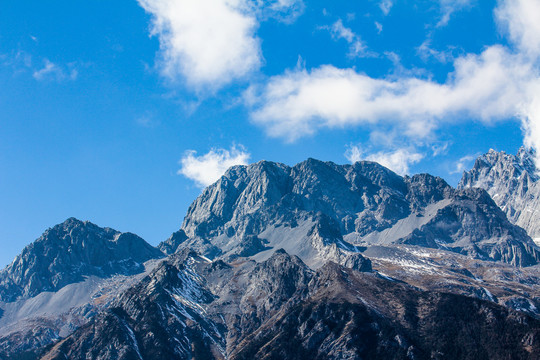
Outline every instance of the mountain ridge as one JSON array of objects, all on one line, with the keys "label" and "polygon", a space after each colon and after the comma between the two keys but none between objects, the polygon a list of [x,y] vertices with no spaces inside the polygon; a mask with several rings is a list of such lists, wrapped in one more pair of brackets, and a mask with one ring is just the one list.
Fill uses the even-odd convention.
[{"label": "mountain ridge", "polygon": [[[21,275],[16,293],[0,302],[0,324],[8,324],[0,333],[0,357],[8,359],[29,358],[59,359],[68,358],[120,359],[189,358],[201,359],[295,358],[396,358],[479,357],[506,358],[512,354],[531,359],[540,348],[540,264],[540,252],[524,230],[512,224],[486,191],[478,188],[454,189],[441,178],[424,173],[402,177],[374,162],[358,162],[349,166],[309,159],[294,166],[265,161],[229,169],[221,179],[204,190],[189,209],[180,229],[155,249],[139,237],[72,218],[48,230],[21,255],[9,275]],[[44,269],[61,275],[55,282],[38,283],[33,278]],[[0,272],[0,290],[9,293],[10,288],[8,271]],[[60,310],[63,296],[78,293],[80,298],[63,303],[71,309]],[[473,330],[465,336],[455,336],[464,326]],[[53,313],[47,313],[51,302],[55,306]]]},{"label": "mountain ridge", "polygon": [[[232,359],[273,358],[300,359],[309,357],[319,359],[376,358],[427,359],[438,353],[437,358],[473,358],[481,353],[492,359],[502,359],[512,355],[525,359],[534,359],[535,353],[540,350],[540,323],[537,319],[506,309],[491,302],[458,295],[420,291],[408,285],[368,273],[361,272],[330,262],[315,271],[308,268],[299,258],[278,249],[269,259],[259,263],[249,262],[228,264],[219,260],[210,263],[193,252],[186,249],[170,257],[145,280],[119,299],[115,306],[45,352],[43,359],[85,358],[107,359],[113,356],[118,359],[153,359],[166,357],[172,359]],[[181,300],[176,296],[187,293],[196,294],[206,298],[197,305],[188,301],[192,295]],[[149,311],[159,304],[171,315],[167,320],[158,310]],[[197,274],[204,274],[205,282],[198,281]],[[156,297],[152,294],[156,291],[161,295]],[[150,291],[140,291],[142,286]]]},{"label": "mountain ridge", "polygon": [[[182,247],[191,247],[212,259],[218,257],[228,258],[248,254],[261,260],[274,249],[284,247],[287,251],[299,256],[311,266],[320,266],[327,260],[338,261],[356,248],[372,245],[384,240],[385,232],[392,231],[397,234],[393,242],[448,249],[485,259],[500,260],[521,266],[535,265],[540,259],[540,251],[523,230],[511,224],[485,191],[480,189],[454,189],[442,179],[425,173],[403,178],[375,162],[360,162],[350,165],[338,165],[313,159],[309,159],[292,167],[278,163],[263,161],[247,166],[235,166],[228,170],[220,180],[206,188],[190,207],[179,231],[186,235],[173,244],[172,238],[158,246],[168,254]],[[426,219],[419,229],[400,234],[394,228],[402,220],[422,217]],[[437,204],[441,207],[429,218],[425,216],[426,209]],[[440,236],[438,229],[446,225],[445,236]]]},{"label": "mountain ridge", "polygon": [[88,221],[81,221],[72,217],[60,224],[48,229],[35,241],[30,244],[8,265],[0,273],[0,301],[13,301],[17,299],[32,297],[44,291],[55,291],[71,283],[82,281],[84,277],[92,275],[106,277],[115,274],[131,275],[144,270],[142,263],[151,259],[164,256],[159,250],[146,243],[143,239],[132,233],[122,233],[110,228],[101,228]]}]

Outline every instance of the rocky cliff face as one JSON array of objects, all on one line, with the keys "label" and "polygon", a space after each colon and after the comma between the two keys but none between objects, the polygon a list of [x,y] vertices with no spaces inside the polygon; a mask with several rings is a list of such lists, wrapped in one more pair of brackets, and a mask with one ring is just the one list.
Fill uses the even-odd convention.
[{"label": "rocky cliff face", "polygon": [[213,358],[212,353],[219,354],[224,350],[225,343],[221,328],[206,316],[204,307],[214,300],[214,296],[205,286],[205,281],[195,270],[196,266],[206,261],[192,252],[186,251],[172,257],[159,265],[156,269],[134,286],[118,296],[109,309],[96,317],[88,324],[54,346],[42,359],[86,358],[99,359],[164,359]]},{"label": "rocky cliff face", "polygon": [[539,250],[522,228],[512,224],[485,190],[467,187],[455,190],[442,179],[426,174],[403,178],[376,163],[364,162],[342,166],[310,159],[293,167],[269,162],[231,168],[218,182],[206,189],[190,208],[181,229],[155,249],[136,236],[72,219],[47,231],[0,274],[0,358],[5,359],[187,359],[357,359],[362,358],[385,359],[536,359],[540,349],[540,291]]},{"label": "rocky cliff face", "polygon": [[176,235],[159,246],[169,252],[188,246],[211,258],[222,258],[226,260],[247,256],[264,261],[276,248],[283,248],[288,252],[298,256],[311,267],[322,266],[328,259],[342,264],[344,258],[364,247],[380,244],[409,244],[446,249],[479,258],[502,261],[521,266],[535,265],[540,259],[540,252],[525,232],[510,223],[488,195],[483,190],[455,190],[440,178],[425,174],[403,178],[374,162],[358,162],[353,165],[340,165],[310,159],[293,167],[264,161],[248,166],[233,167],[217,182],[206,189],[190,207],[181,229],[188,237],[179,241]]},{"label": "rocky cliff face", "polygon": [[464,173],[458,187],[462,189],[476,187],[485,189],[507,216],[511,222],[525,229],[532,238],[540,239],[540,189],[539,174],[534,162],[535,155],[534,150],[521,148],[516,155],[508,154],[491,150],[477,159],[472,169]]},{"label": "rocky cliff face", "polygon": [[149,259],[163,257],[162,253],[139,237],[130,233],[122,233],[109,228],[101,228],[89,222],[80,221],[74,218],[70,218],[63,223],[45,231],[41,237],[24,249],[20,255],[15,258],[13,262],[0,272],[0,301],[9,302],[18,299],[31,297],[45,291],[55,291],[69,284],[82,281],[85,276],[94,275],[100,277],[106,277],[116,274],[129,275],[144,271],[143,263]]},{"label": "rocky cliff face", "polygon": [[158,359],[244,359],[263,358],[306,359],[348,359],[365,358],[384,359],[481,358],[500,359],[513,358],[534,359],[540,348],[540,322],[526,315],[511,311],[489,302],[457,295],[423,292],[401,283],[383,278],[373,273],[366,273],[329,263],[314,272],[299,259],[280,250],[259,264],[252,261],[228,264],[220,260],[209,262],[192,252],[184,251],[171,257],[140,283],[120,297],[115,306],[44,353],[42,359],[88,358],[99,359]]}]

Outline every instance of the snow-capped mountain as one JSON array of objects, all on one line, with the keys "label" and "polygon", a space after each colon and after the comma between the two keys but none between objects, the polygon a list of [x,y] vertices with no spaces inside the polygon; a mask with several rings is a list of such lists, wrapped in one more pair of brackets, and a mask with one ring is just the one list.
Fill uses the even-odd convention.
[{"label": "snow-capped mountain", "polygon": [[521,147],[516,155],[507,154],[503,152],[497,152],[492,149],[487,153],[477,158],[472,169],[464,173],[458,187],[462,189],[475,187],[485,189],[497,204],[505,213],[510,221],[526,230],[530,237],[540,242],[540,181],[540,176],[534,161],[535,155],[534,150]]}]

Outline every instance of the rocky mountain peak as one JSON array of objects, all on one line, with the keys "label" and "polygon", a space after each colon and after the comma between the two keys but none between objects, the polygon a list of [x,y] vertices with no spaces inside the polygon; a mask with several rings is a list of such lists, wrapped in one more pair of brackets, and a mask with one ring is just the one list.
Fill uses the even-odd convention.
[{"label": "rocky mountain peak", "polygon": [[[533,358],[539,349],[538,296],[538,267],[540,252],[522,228],[512,225],[486,190],[470,186],[455,190],[441,178],[427,174],[402,177],[374,162],[362,161],[348,166],[310,159],[293,166],[266,161],[230,168],[221,179],[204,190],[190,207],[182,227],[156,249],[134,234],[123,233],[72,218],[47,230],[0,274],[0,358],[43,358],[148,359],[359,358],[474,358]],[[477,174],[506,174],[519,185],[515,193],[526,194],[536,182],[529,172],[530,154],[522,149],[515,157],[491,151],[476,162]],[[166,253],[168,258],[141,264],[146,260],[161,256]]]},{"label": "rocky mountain peak", "polygon": [[464,173],[458,187],[461,189],[475,187],[485,189],[497,204],[505,213],[511,222],[524,228],[531,237],[540,239],[540,191],[540,176],[535,164],[535,158],[536,154],[534,150],[522,147],[515,156],[504,152],[498,152],[492,149],[487,153],[478,157],[472,169]]},{"label": "rocky mountain peak", "polygon": [[[375,162],[369,161],[356,161],[350,168],[349,172],[357,176],[359,175],[369,179],[371,183],[381,187],[389,187],[398,190],[405,191],[406,189],[403,178],[387,168]],[[346,169],[349,166],[345,166]]]},{"label": "rocky mountain peak", "polygon": [[[186,237],[174,235],[159,247],[168,254],[182,247],[191,247],[210,259],[220,258],[229,261],[238,257],[251,257],[259,261],[267,259],[275,249],[283,248],[290,254],[299,256],[309,266],[319,267],[329,260],[343,264],[347,256],[360,248],[377,244],[402,243],[446,249],[477,257],[506,261],[522,266],[535,264],[540,255],[526,234],[510,224],[484,190],[458,191],[447,184],[442,178],[426,174],[402,177],[375,162],[361,161],[351,165],[339,165],[310,158],[292,167],[283,164],[263,161],[246,166],[236,166],[228,170],[222,178],[202,192],[190,207],[181,228]],[[499,155],[492,152],[486,155],[486,164]],[[508,242],[513,244],[512,251],[505,252]]]},{"label": "rocky mountain peak", "polygon": [[486,154],[479,156],[476,160],[472,170],[465,173],[463,178],[460,183],[460,187],[474,186],[479,187],[484,184],[478,181],[487,181],[486,185],[492,184],[497,175],[500,180],[517,179],[526,175],[533,181],[537,181],[539,178],[534,160],[535,156],[535,150],[530,148],[521,147],[516,155],[508,154],[503,151],[497,152],[491,148]]},{"label": "rocky mountain peak", "polygon": [[115,274],[132,274],[144,270],[142,263],[150,259],[161,257],[162,253],[139,237],[130,233],[122,233],[110,228],[102,228],[88,221],[81,221],[75,218],[69,218],[64,222],[46,230],[41,237],[26,247],[19,256],[15,258],[13,262],[0,272],[0,299],[4,301],[12,301],[18,298],[32,297],[43,291],[55,291],[68,284],[83,280],[84,276],[94,275],[102,277],[106,277]]}]

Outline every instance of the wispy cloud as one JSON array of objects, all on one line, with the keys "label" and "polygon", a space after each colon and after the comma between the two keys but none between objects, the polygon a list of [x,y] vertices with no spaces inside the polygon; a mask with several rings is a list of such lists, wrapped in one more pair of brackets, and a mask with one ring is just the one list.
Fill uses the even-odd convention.
[{"label": "wispy cloud", "polygon": [[462,173],[471,167],[471,163],[477,158],[479,154],[475,154],[477,155],[467,155],[459,159],[455,164],[455,169],[449,173],[453,174],[460,174]]},{"label": "wispy cloud", "polygon": [[32,55],[22,50],[14,51],[10,53],[4,54],[0,54],[0,61],[1,65],[12,68],[15,72],[19,72],[22,70],[27,70],[32,68],[33,64],[33,60]]},{"label": "wispy cloud", "polygon": [[229,150],[225,149],[213,149],[204,155],[198,156],[195,150],[188,150],[180,160],[181,168],[177,173],[194,181],[198,187],[203,188],[217,181],[226,171],[230,167],[236,165],[247,165],[250,157],[250,155],[243,146],[233,146]]},{"label": "wispy cloud", "polygon": [[454,61],[456,57],[455,58],[454,52],[455,48],[448,48],[442,51],[441,50],[437,50],[432,47],[432,42],[431,38],[427,38],[417,49],[417,53],[422,60],[426,61],[431,58],[436,60],[441,63],[449,63]]},{"label": "wispy cloud", "polygon": [[431,144],[432,155],[433,157],[437,157],[437,156],[446,154],[448,151],[449,145],[451,145],[447,142],[440,142],[432,145]]},{"label": "wispy cloud", "polygon": [[379,6],[384,15],[388,15],[393,5],[393,2],[390,0],[382,0],[379,4]]},{"label": "wispy cloud", "polygon": [[413,149],[405,148],[401,148],[390,151],[381,151],[372,153],[366,152],[358,145],[349,146],[344,156],[352,163],[363,160],[374,161],[388,168],[401,175],[409,174],[410,166],[419,162],[424,156]]},{"label": "wispy cloud", "polygon": [[257,14],[257,18],[264,20],[268,18],[274,18],[286,23],[290,23],[303,13],[305,6],[304,2],[301,0],[256,0],[254,3],[253,8]]},{"label": "wispy cloud", "polygon": [[374,24],[377,30],[378,34],[380,34],[383,30],[383,25],[380,23],[376,21],[375,20]]},{"label": "wispy cloud", "polygon": [[76,62],[72,62],[65,64],[54,63],[47,58],[42,58],[34,56],[26,51],[19,50],[6,54],[0,54],[0,65],[11,68],[14,74],[30,74],[35,80],[40,81],[50,80],[59,82],[67,80],[76,80],[79,74],[78,69],[80,65]]},{"label": "wispy cloud", "polygon": [[40,81],[50,79],[60,81],[68,79],[71,80],[76,80],[78,75],[77,69],[71,64],[68,65],[69,68],[65,68],[53,63],[47,59],[44,59],[43,63],[43,67],[35,70],[32,75],[35,79]]},{"label": "wispy cloud", "polygon": [[471,6],[474,2],[474,0],[439,0],[441,12],[441,17],[435,27],[442,27],[446,26],[449,22],[453,14],[458,11],[462,10]]},{"label": "wispy cloud", "polygon": [[329,31],[333,39],[337,40],[344,39],[349,45],[349,56],[354,57],[373,56],[373,54],[367,50],[367,47],[361,39],[360,36],[355,33],[349,28],[345,27],[341,19],[339,19],[330,26],[324,26],[320,28]]},{"label": "wispy cloud", "polygon": [[150,112],[147,112],[142,115],[136,118],[135,120],[136,124],[142,127],[147,128],[152,128],[156,127],[160,125],[160,121],[155,116],[155,115]]}]

